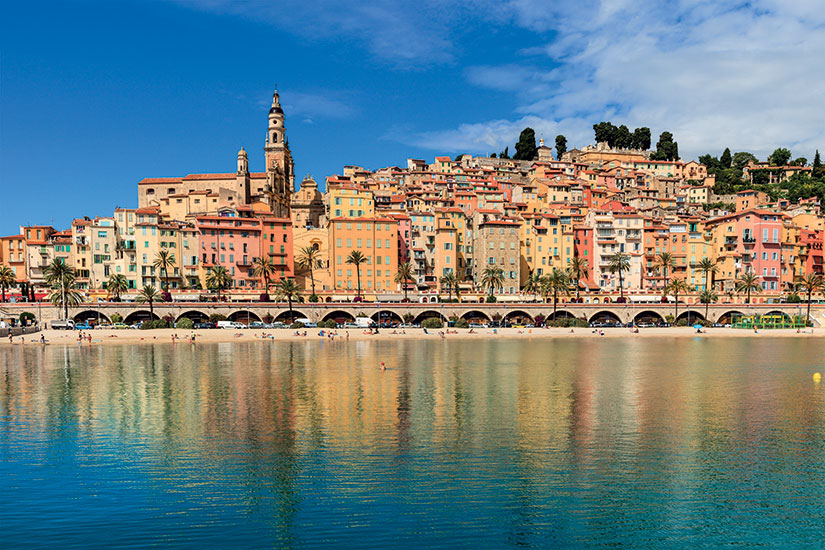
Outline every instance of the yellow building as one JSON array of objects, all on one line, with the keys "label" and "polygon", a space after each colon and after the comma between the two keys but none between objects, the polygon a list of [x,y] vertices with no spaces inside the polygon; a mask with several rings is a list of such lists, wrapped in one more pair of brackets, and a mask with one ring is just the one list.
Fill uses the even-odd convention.
[{"label": "yellow building", "polygon": [[353,291],[357,288],[358,276],[355,264],[347,264],[347,259],[353,251],[359,251],[366,257],[366,262],[360,266],[360,279],[362,292],[368,295],[377,293],[395,291],[399,285],[395,282],[398,264],[398,225],[396,220],[389,218],[333,218],[329,225],[330,267],[334,289]]},{"label": "yellow building", "polygon": [[319,263],[313,267],[312,275],[314,279],[316,292],[333,290],[334,285],[330,271],[330,251],[329,247],[330,229],[301,226],[295,226],[293,230],[294,262],[295,262],[294,270],[296,282],[303,288],[307,297],[312,291],[312,283],[309,270],[299,267],[298,261],[302,255],[302,250],[308,247],[316,248],[319,252]]},{"label": "yellow building", "polygon": [[336,186],[328,188],[325,198],[327,209],[327,214],[329,218],[371,218],[375,217],[374,199],[371,192],[351,186]]}]

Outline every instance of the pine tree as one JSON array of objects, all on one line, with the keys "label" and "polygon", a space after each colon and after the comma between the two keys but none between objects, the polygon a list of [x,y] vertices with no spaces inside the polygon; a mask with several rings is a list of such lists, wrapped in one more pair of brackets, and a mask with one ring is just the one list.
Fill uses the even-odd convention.
[{"label": "pine tree", "polygon": [[567,138],[563,135],[557,135],[555,139],[555,144],[557,156],[557,160],[561,160],[562,155],[567,152]]},{"label": "pine tree", "polygon": [[819,151],[817,148],[815,155],[813,163],[812,176],[815,178],[819,178],[825,175],[825,171],[823,171],[823,167]]},{"label": "pine tree", "polygon": [[720,162],[723,168],[731,168],[732,157],[730,149],[726,148],[720,158]]},{"label": "pine tree", "polygon": [[533,129],[527,126],[521,133],[515,147],[516,152],[513,156],[513,159],[518,160],[534,160],[537,155],[537,151],[535,133]]}]

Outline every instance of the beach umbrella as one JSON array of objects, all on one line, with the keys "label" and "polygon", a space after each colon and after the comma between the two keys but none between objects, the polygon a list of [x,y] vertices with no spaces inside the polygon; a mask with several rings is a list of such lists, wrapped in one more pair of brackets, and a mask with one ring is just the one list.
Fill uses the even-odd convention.
[{"label": "beach umbrella", "polygon": [[700,324],[694,324],[693,327],[694,328],[698,330],[704,327]]}]

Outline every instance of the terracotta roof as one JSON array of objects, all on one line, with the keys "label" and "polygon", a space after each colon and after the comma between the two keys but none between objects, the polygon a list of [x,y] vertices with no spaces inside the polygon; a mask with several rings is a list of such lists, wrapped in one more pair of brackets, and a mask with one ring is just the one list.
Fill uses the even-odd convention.
[{"label": "terracotta roof", "polygon": [[183,180],[180,178],[145,178],[138,182],[139,185],[149,184],[170,183],[179,183]]},{"label": "terracotta roof", "polygon": [[232,173],[217,173],[215,174],[191,174],[184,177],[183,180],[203,180],[226,179],[235,179],[236,174]]}]

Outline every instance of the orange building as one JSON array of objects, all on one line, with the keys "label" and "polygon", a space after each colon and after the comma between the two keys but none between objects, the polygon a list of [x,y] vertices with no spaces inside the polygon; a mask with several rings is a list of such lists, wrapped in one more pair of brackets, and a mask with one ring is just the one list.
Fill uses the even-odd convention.
[{"label": "orange building", "polygon": [[329,238],[330,258],[333,286],[335,290],[356,290],[358,276],[355,265],[347,263],[347,259],[353,251],[360,251],[366,258],[366,262],[360,266],[360,280],[362,292],[369,294],[376,292],[388,292],[397,289],[398,285],[395,281],[398,265],[398,221],[391,218],[333,218],[329,224],[330,240]]}]

